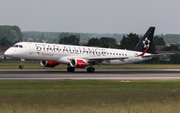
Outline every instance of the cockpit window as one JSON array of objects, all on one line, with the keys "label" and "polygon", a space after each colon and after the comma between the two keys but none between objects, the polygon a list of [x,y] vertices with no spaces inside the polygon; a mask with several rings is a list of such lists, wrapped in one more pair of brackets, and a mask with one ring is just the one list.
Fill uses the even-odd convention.
[{"label": "cockpit window", "polygon": [[24,47],[21,45],[15,45],[11,46],[14,47],[19,48],[17,47],[22,48]]},{"label": "cockpit window", "polygon": [[21,48],[23,48],[23,46],[21,45],[18,46]]},{"label": "cockpit window", "polygon": [[14,45],[11,47],[18,47],[18,45]]}]

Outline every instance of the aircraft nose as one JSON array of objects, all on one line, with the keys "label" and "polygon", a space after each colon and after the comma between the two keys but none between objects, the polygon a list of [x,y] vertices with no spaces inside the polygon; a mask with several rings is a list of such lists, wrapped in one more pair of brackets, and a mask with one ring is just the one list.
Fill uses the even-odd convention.
[{"label": "aircraft nose", "polygon": [[5,51],[4,55],[7,56],[11,56],[12,54],[12,53],[11,49],[9,49]]}]

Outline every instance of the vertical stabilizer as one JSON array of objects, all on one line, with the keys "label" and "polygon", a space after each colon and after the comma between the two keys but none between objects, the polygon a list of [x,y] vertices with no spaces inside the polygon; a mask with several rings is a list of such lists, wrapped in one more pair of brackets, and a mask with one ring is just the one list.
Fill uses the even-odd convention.
[{"label": "vertical stabilizer", "polygon": [[143,37],[138,43],[134,49],[134,51],[138,51],[143,52],[146,50],[147,51],[151,46],[153,40],[154,30],[155,32],[155,27],[150,27],[147,31]]}]

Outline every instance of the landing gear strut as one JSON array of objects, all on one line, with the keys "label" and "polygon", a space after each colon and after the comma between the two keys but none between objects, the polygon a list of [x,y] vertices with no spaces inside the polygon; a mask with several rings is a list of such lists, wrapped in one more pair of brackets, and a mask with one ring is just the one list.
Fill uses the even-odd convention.
[{"label": "landing gear strut", "polygon": [[22,69],[24,68],[23,61],[24,63],[25,59],[20,59],[20,64],[22,65],[19,65],[19,68]]},{"label": "landing gear strut", "polygon": [[68,67],[67,70],[69,72],[74,72],[75,70],[75,68],[73,67]]},{"label": "landing gear strut", "polygon": [[93,67],[88,67],[87,70],[87,72],[89,72],[93,73],[95,70],[95,68]]}]

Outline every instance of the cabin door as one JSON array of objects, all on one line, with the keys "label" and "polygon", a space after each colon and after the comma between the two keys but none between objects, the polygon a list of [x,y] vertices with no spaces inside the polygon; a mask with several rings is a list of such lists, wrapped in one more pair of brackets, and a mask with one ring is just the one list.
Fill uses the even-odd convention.
[{"label": "cabin door", "polygon": [[29,43],[29,53],[32,54],[33,54],[34,50],[34,45],[31,43]]}]

